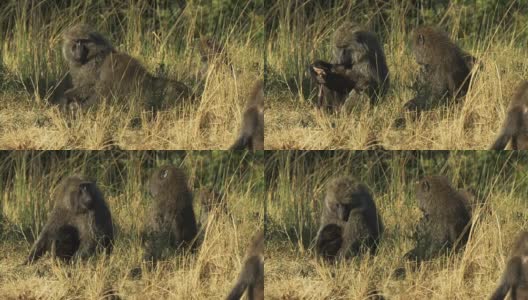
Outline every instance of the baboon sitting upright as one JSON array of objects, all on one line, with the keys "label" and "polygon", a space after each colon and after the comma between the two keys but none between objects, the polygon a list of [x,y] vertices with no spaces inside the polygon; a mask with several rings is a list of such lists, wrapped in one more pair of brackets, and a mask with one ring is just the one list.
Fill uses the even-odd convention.
[{"label": "baboon sitting upright", "polygon": [[350,22],[344,22],[336,31],[334,37],[334,65],[329,65],[324,62],[318,64],[325,67],[334,76],[327,77],[324,83],[319,82],[319,105],[323,106],[322,100],[325,99],[324,107],[335,108],[343,103],[348,95],[342,92],[350,89],[359,93],[365,93],[369,96],[371,103],[376,103],[380,97],[384,96],[387,92],[390,84],[389,79],[389,73],[383,48],[374,33],[362,29],[358,26]]},{"label": "baboon sitting upright", "polygon": [[84,258],[91,256],[98,250],[104,249],[107,255],[112,252],[113,232],[113,225],[110,212],[100,191],[94,182],[80,176],[73,176],[64,180],[58,188],[56,193],[54,206],[44,227],[37,240],[34,244],[25,263],[31,263],[37,260],[49,250],[53,256],[67,260],[74,256]]},{"label": "baboon sitting upright", "polygon": [[490,299],[493,300],[504,300],[509,291],[512,300],[521,299],[528,299],[528,232],[524,231],[516,238],[515,244],[513,248],[505,270],[498,286]]},{"label": "baboon sitting upright", "polygon": [[186,176],[182,170],[174,166],[165,166],[156,170],[152,175],[150,181],[150,193],[154,199],[151,209],[151,214],[147,223],[146,236],[145,244],[146,248],[145,259],[150,261],[159,259],[165,245],[176,249],[181,247],[190,246],[194,239],[197,233],[197,227],[193,207],[193,198],[188,186]]},{"label": "baboon sitting upright", "polygon": [[491,147],[492,150],[503,150],[511,139],[511,146],[513,150],[528,150],[528,81],[523,81],[518,87],[514,96],[509,106],[508,113],[499,135]]},{"label": "baboon sitting upright", "polygon": [[368,187],[363,184],[358,182],[351,177],[340,177],[330,182],[327,187],[320,227],[316,240],[316,253],[324,258],[347,257],[360,254],[365,247],[372,253],[375,253],[383,230],[383,225],[372,196]]},{"label": "baboon sitting upright", "polygon": [[414,235],[417,242],[416,248],[412,250],[405,255],[407,259],[418,261],[428,259],[450,249],[459,249],[467,243],[471,224],[470,213],[467,209],[469,200],[464,198],[466,194],[453,188],[447,178],[443,176],[426,176],[417,183],[416,188],[416,198],[418,206],[424,215],[417,226]]},{"label": "baboon sitting upright", "polygon": [[449,97],[461,97],[466,95],[469,86],[471,71],[470,67],[474,64],[475,58],[461,50],[455,43],[453,43],[446,33],[438,29],[426,26],[417,28],[412,37],[412,51],[416,61],[420,66],[420,72],[418,78],[418,95],[404,105],[406,110],[418,112],[430,106],[432,101],[439,102]]},{"label": "baboon sitting upright", "polygon": [[[161,78],[157,78],[148,73],[146,69],[135,59],[124,53],[116,51],[107,39],[87,25],[82,24],[73,27],[65,32],[63,36],[64,41],[62,50],[64,58],[68,63],[73,84],[73,88],[67,90],[64,94],[61,101],[63,108],[69,109],[79,107],[87,107],[100,103],[102,99],[110,100],[114,97],[123,101],[128,100],[135,95],[139,95],[140,103],[144,108],[155,110],[165,107],[165,100],[174,101],[191,98],[191,90],[183,84],[177,81]],[[124,105],[133,106],[129,101]]]},{"label": "baboon sitting upright", "polygon": [[252,239],[250,246],[247,251],[243,267],[235,285],[226,299],[229,300],[239,300],[247,288],[247,296],[249,300],[264,300],[264,231],[259,231]]},{"label": "baboon sitting upright", "polygon": [[252,150],[264,150],[264,83],[262,80],[258,80],[253,88],[249,98],[247,102],[238,139],[235,142],[230,148],[230,150],[241,150],[245,149]]}]

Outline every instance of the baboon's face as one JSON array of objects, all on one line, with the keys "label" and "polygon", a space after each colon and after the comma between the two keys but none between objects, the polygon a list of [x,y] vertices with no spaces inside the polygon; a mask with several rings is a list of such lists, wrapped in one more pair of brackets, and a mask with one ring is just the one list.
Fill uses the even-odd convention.
[{"label": "baboon's face", "polygon": [[352,57],[351,52],[348,48],[344,47],[343,48],[337,47],[334,50],[335,63],[337,64],[350,65],[352,64]]},{"label": "baboon's face", "polygon": [[327,196],[327,200],[326,201],[328,210],[336,214],[339,220],[346,222],[348,221],[349,216],[351,209],[350,205],[345,204],[338,201],[336,201],[335,197],[331,196]]},{"label": "baboon's face", "polygon": [[426,38],[424,34],[420,32],[418,32],[414,34],[412,44],[412,50],[414,54],[416,62],[421,65],[426,65],[428,61],[427,54],[426,43],[429,43],[429,41],[426,41]]},{"label": "baboon's face", "polygon": [[89,50],[88,45],[90,42],[90,40],[84,39],[76,39],[78,40],[74,40],[69,43],[70,49],[69,47],[71,61],[72,60],[79,64],[85,64],[88,60],[88,56]]},{"label": "baboon's face", "polygon": [[69,195],[71,207],[74,212],[79,213],[84,213],[92,209],[93,209],[95,200],[97,196],[95,185],[93,182],[82,182],[77,185],[73,185],[70,189]]}]

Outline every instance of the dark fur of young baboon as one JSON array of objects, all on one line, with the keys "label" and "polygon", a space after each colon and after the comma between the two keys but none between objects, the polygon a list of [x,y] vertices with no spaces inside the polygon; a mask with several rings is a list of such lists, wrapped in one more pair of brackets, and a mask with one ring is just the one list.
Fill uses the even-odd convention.
[{"label": "dark fur of young baboon", "polygon": [[247,103],[243,117],[242,125],[238,138],[230,148],[230,150],[241,150],[245,149],[252,150],[264,150],[264,84],[263,80],[258,80],[253,88]]},{"label": "dark fur of young baboon", "polygon": [[467,243],[469,236],[471,221],[471,215],[467,208],[469,200],[465,198],[466,194],[457,190],[451,186],[450,181],[444,176],[426,176],[419,181],[416,186],[416,198],[418,206],[424,215],[418,224],[414,234],[417,244],[416,248],[406,254],[406,258],[417,261],[428,259],[450,249],[460,249]]},{"label": "dark fur of young baboon", "polygon": [[331,108],[335,110],[341,103],[335,103],[334,100],[341,99],[345,99],[348,95],[356,86],[355,77],[351,67],[351,65],[332,64],[321,60],[317,60],[312,64],[310,65],[309,69],[312,79],[319,85],[318,96],[318,106],[321,107]]},{"label": "dark fur of young baboon", "polygon": [[492,150],[502,150],[506,148],[507,144],[511,141],[511,148],[514,150],[528,150],[528,81],[523,81],[518,87],[514,96],[509,106],[507,115],[500,133],[491,147]]},{"label": "dark fur of young baboon", "polygon": [[95,182],[80,176],[71,176],[62,182],[54,196],[55,204],[42,231],[33,246],[27,259],[26,263],[31,263],[37,260],[49,251],[56,257],[67,260],[73,256],[82,258],[86,258],[93,255],[97,252],[104,250],[106,254],[110,254],[112,250],[113,234],[113,225],[110,212],[101,192],[96,186]]},{"label": "dark fur of young baboon", "polygon": [[511,300],[520,299],[528,299],[528,231],[523,231],[517,237],[505,270],[501,278],[498,286],[490,298],[492,300],[504,300],[509,291]]},{"label": "dark fur of young baboon", "polygon": [[[440,102],[449,97],[454,97],[459,98],[466,95],[469,85],[471,75],[470,71],[475,61],[474,57],[463,51],[454,43],[451,40],[446,33],[433,27],[426,26],[417,28],[413,34],[412,39],[412,51],[416,61],[420,66],[420,72],[418,77],[418,81],[420,86],[417,96],[405,104],[405,109],[411,111],[420,111],[426,108],[435,102]],[[467,64],[471,63],[471,68]]]},{"label": "dark fur of young baboon", "polygon": [[208,218],[211,212],[216,211],[228,214],[227,203],[224,194],[212,188],[207,188],[203,187],[196,193],[196,197],[201,205],[200,222],[201,225],[207,224]]},{"label": "dark fur of young baboon", "polygon": [[[124,53],[116,51],[105,37],[87,25],[83,24],[72,27],[63,34],[64,41],[62,50],[64,58],[68,62],[70,74],[72,78],[73,87],[65,92],[60,102],[64,109],[83,108],[98,104],[103,100],[110,100],[116,98],[122,101],[128,100],[134,95],[139,95],[140,105],[145,108],[155,110],[164,108],[167,101],[180,101],[191,98],[192,94],[189,88],[182,83],[174,80],[154,77],[141,65],[139,61]],[[132,108],[135,103],[123,103]]]},{"label": "dark fur of young baboon", "polygon": [[369,31],[361,29],[359,26],[351,22],[344,22],[336,31],[334,37],[334,63],[346,66],[352,66],[349,71],[356,85],[353,89],[359,93],[366,93],[370,98],[372,103],[376,103],[378,99],[386,94],[390,85],[389,76],[389,72],[383,48],[375,34]]},{"label": "dark fur of young baboon", "polygon": [[227,297],[226,300],[239,300],[247,289],[247,298],[250,300],[264,300],[264,232],[259,230],[252,239],[252,241],[247,251],[243,267],[235,285]]},{"label": "dark fur of young baboon", "polygon": [[[331,257],[327,249],[334,249],[337,244],[341,243],[341,246],[335,256],[344,258],[360,254],[365,250],[369,250],[373,254],[375,253],[383,230],[383,224],[370,191],[367,186],[357,181],[351,177],[340,177],[333,180],[328,184],[325,198],[323,211],[321,219],[321,225],[316,240],[316,253],[325,257]],[[339,230],[334,226],[327,227],[331,224],[334,224],[341,228],[342,232],[341,241],[335,236]],[[325,239],[328,240],[334,245],[323,244],[321,241]]]},{"label": "dark fur of young baboon", "polygon": [[145,259],[149,261],[155,261],[160,258],[162,252],[165,246],[176,249],[191,246],[197,234],[197,226],[194,213],[193,204],[193,197],[187,183],[187,178],[184,171],[174,166],[163,166],[155,171],[151,176],[149,190],[154,200],[151,209],[151,214],[147,224],[145,247]]}]

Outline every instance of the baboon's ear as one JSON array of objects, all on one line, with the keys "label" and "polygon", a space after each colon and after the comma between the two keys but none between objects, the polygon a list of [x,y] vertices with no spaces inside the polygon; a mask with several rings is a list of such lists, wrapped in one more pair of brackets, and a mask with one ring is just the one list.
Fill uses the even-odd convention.
[{"label": "baboon's ear", "polygon": [[418,39],[418,44],[422,46],[423,46],[425,42],[425,39],[423,34],[419,34]]},{"label": "baboon's ear", "polygon": [[167,178],[169,170],[168,172],[168,169],[165,169],[161,171],[160,174],[160,179],[164,179]]}]

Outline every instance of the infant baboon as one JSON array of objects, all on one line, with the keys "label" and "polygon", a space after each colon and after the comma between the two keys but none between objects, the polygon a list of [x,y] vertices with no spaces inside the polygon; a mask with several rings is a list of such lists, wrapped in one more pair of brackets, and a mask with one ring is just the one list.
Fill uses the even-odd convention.
[{"label": "infant baboon", "polygon": [[356,87],[355,77],[351,68],[352,67],[338,64],[331,64],[317,59],[309,68],[312,79],[319,85],[318,98],[318,107],[324,107],[335,109],[343,102],[341,100],[346,98],[351,91]]},{"label": "infant baboon", "polygon": [[492,150],[503,150],[511,139],[511,146],[513,150],[528,150],[528,81],[523,81],[518,87],[516,93],[509,106],[508,114],[497,139],[491,147]]},{"label": "infant baboon", "polygon": [[463,198],[467,195],[453,188],[447,178],[443,176],[427,176],[420,180],[416,186],[416,197],[418,206],[424,215],[417,226],[414,235],[417,241],[417,247],[405,255],[409,259],[419,261],[430,258],[444,251],[451,249],[459,249],[467,243],[471,224],[470,215],[466,207],[470,200]]},{"label": "infant baboon", "polygon": [[47,252],[51,251],[53,256],[67,260],[73,256],[87,258],[99,250],[105,250],[106,254],[110,254],[112,250],[113,234],[113,225],[110,212],[100,191],[94,182],[80,176],[72,176],[63,181],[55,194],[55,203],[47,222],[37,240],[33,246],[25,263],[31,263],[37,260]]},{"label": "infant baboon", "polygon": [[[372,254],[376,251],[383,228],[381,217],[378,213],[372,196],[367,186],[358,182],[351,177],[340,177],[328,183],[321,220],[321,225],[316,240],[316,250],[317,254],[327,258],[338,257],[347,257],[360,254],[365,246]],[[333,253],[339,244],[341,244],[337,253]],[[342,231],[341,237],[337,236],[340,230]],[[328,226],[334,223],[336,226]],[[326,241],[331,244],[324,243]]]},{"label": "infant baboon", "polygon": [[252,151],[255,150],[264,150],[264,84],[263,80],[258,80],[253,88],[247,103],[243,117],[242,125],[238,138],[230,148],[230,150],[242,150],[247,148]]},{"label": "infant baboon", "polygon": [[145,259],[156,261],[161,255],[164,245],[174,248],[179,248],[191,245],[197,233],[197,227],[193,207],[193,198],[188,186],[186,176],[182,170],[174,166],[165,166],[156,170],[151,177],[150,182],[150,193],[154,199],[147,227],[146,250]]},{"label": "infant baboon", "polygon": [[491,297],[490,300],[504,300],[509,291],[512,300],[521,299],[528,299],[528,232],[524,231],[517,237],[506,267],[501,279],[499,285]]},{"label": "infant baboon", "polygon": [[235,285],[226,299],[229,300],[239,300],[247,288],[247,298],[250,300],[264,300],[264,231],[259,231],[253,238],[250,246],[247,252],[242,270]]},{"label": "infant baboon", "polygon": [[201,205],[200,222],[201,225],[207,224],[208,217],[211,212],[216,210],[226,214],[228,214],[227,205],[224,194],[219,192],[212,188],[202,188],[196,193],[196,197]]},{"label": "infant baboon", "polygon": [[[350,66],[349,76],[355,84],[354,90],[360,93],[365,92],[370,98],[372,103],[376,103],[378,99],[386,94],[389,88],[389,73],[383,48],[374,33],[362,29],[358,26],[350,22],[344,22],[336,31],[334,37],[334,63],[345,66]],[[346,99],[342,99],[342,102]]]},{"label": "infant baboon", "polygon": [[[73,27],[65,32],[63,36],[64,40],[62,51],[64,57],[69,65],[73,87],[65,92],[61,102],[62,107],[68,109],[79,107],[87,107],[99,103],[104,99],[109,100],[115,97],[123,101],[129,100],[131,95],[140,95],[140,103],[144,108],[155,110],[165,107],[165,99],[170,102],[185,99],[191,97],[191,90],[181,82],[162,78],[157,78],[148,73],[144,67],[137,60],[126,54],[116,51],[107,39],[87,25],[82,24]],[[126,102],[125,106],[132,107],[134,103]]]},{"label": "infant baboon", "polygon": [[457,45],[453,43],[445,32],[431,27],[420,27],[414,31],[412,38],[412,49],[416,61],[421,67],[418,81],[420,84],[418,95],[413,99],[407,102],[404,106],[406,110],[419,112],[432,104],[431,101],[439,102],[448,97],[461,97],[466,95],[469,86],[470,78],[470,68],[467,63],[473,64],[475,60],[473,56],[462,51]]}]

